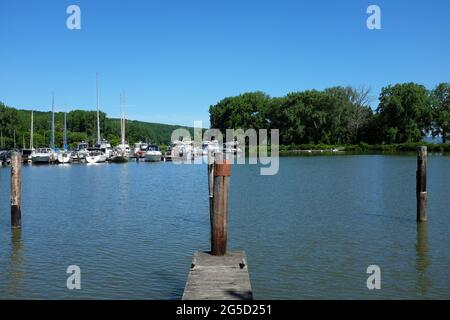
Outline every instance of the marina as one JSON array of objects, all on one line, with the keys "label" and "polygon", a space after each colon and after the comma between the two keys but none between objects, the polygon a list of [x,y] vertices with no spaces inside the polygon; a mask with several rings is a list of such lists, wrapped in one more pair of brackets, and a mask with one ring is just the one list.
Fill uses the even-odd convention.
[{"label": "marina", "polygon": [[[417,157],[413,155],[340,155],[280,157],[280,173],[275,176],[259,176],[259,165],[233,165],[230,183],[228,217],[228,252],[245,250],[253,298],[258,299],[347,299],[351,298],[376,299],[417,299],[450,298],[448,266],[450,259],[448,248],[449,196],[448,156],[429,154],[427,182],[428,200],[428,223],[416,224],[416,183]],[[182,299],[195,253],[210,251],[210,224],[207,165],[177,165],[171,162],[144,163],[131,161],[127,164],[73,165],[22,165],[22,229],[18,232],[10,232],[10,215],[0,215],[0,290],[3,298],[29,298]],[[372,262],[381,266],[384,280],[382,290],[370,291],[366,288],[366,268]],[[1,167],[0,182],[4,191],[0,193],[0,212],[10,212],[10,167]],[[72,291],[66,289],[66,269],[69,264],[79,265],[82,271],[82,290]],[[347,190],[338,195],[335,190]]]},{"label": "marina", "polygon": [[[450,83],[449,36],[450,6],[449,0],[367,3],[363,1],[132,1],[44,1],[2,0],[0,12],[2,67],[0,105],[0,300],[110,300],[108,310],[123,309],[120,300],[145,300],[130,305],[145,308],[144,314],[199,318],[259,316],[266,318],[309,311],[303,306],[310,303],[312,313],[352,311],[353,305],[338,300],[450,300]],[[330,300],[329,308],[317,308],[317,300]]]}]

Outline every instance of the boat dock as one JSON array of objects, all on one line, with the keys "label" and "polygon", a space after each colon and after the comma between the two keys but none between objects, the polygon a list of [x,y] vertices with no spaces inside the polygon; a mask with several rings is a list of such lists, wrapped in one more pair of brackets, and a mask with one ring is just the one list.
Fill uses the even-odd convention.
[{"label": "boat dock", "polygon": [[204,252],[195,252],[182,299],[185,300],[253,300],[253,295],[248,270],[245,252],[241,251],[227,253],[225,256],[213,256],[212,254]]},{"label": "boat dock", "polygon": [[229,160],[225,159],[223,154],[215,155],[213,152],[208,154],[208,181],[210,214],[211,236],[211,252],[195,252],[182,298],[184,300],[252,300],[253,296],[248,269],[246,255],[244,251],[227,252],[228,199],[229,185],[231,173],[231,164]]}]

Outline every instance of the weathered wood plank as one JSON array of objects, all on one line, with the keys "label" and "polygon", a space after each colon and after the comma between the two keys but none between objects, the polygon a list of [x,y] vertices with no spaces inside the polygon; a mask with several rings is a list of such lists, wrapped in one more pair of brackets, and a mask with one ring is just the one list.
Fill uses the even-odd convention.
[{"label": "weathered wood plank", "polygon": [[199,252],[195,253],[182,299],[185,300],[249,300],[253,299],[245,252],[241,251],[237,252],[230,252],[223,256],[214,256],[209,253]]}]

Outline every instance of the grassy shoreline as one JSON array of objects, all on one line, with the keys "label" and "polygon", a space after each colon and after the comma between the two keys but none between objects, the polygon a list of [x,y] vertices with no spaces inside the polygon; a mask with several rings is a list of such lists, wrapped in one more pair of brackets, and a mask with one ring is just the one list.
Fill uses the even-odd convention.
[{"label": "grassy shoreline", "polygon": [[[337,145],[315,144],[285,145],[280,145],[279,148],[280,155],[314,154],[336,154],[357,153],[362,154],[369,153],[405,153],[416,152],[417,146],[422,145],[427,146],[429,152],[450,153],[450,143],[440,144],[421,142],[416,143],[390,144],[378,144],[372,145],[363,143],[352,145]],[[271,146],[267,145],[267,151],[270,155],[271,150]],[[247,146],[245,151],[248,155],[249,147]]]}]

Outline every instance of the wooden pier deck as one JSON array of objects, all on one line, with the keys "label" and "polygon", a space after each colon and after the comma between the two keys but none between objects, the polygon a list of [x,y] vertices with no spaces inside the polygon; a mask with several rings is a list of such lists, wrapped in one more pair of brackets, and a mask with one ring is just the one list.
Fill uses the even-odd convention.
[{"label": "wooden pier deck", "polygon": [[252,300],[253,297],[248,270],[245,252],[239,251],[227,253],[225,256],[214,256],[209,253],[203,252],[195,252],[182,299],[185,300]]}]

